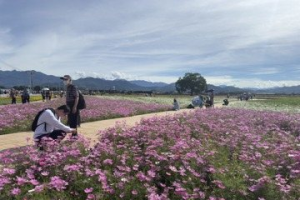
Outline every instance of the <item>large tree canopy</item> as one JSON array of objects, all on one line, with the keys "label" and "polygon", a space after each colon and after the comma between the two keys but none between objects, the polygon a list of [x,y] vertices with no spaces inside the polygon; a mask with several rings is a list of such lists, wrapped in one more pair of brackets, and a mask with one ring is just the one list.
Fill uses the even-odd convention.
[{"label": "large tree canopy", "polygon": [[203,77],[198,73],[185,73],[185,76],[182,78],[180,77],[175,84],[176,90],[180,93],[188,91],[190,91],[190,94],[193,95],[196,93],[200,93],[205,90],[207,85],[206,83],[206,79]]}]

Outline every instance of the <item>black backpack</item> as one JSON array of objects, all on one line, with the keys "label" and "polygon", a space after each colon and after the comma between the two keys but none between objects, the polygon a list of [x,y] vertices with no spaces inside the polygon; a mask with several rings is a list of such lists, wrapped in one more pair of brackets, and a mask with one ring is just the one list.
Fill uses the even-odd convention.
[{"label": "black backpack", "polygon": [[77,92],[79,93],[79,98],[78,102],[77,109],[85,109],[86,107],[85,99],[84,98],[81,92]]},{"label": "black backpack", "polygon": [[37,124],[38,120],[40,116],[44,111],[49,109],[49,111],[50,109],[52,113],[55,114],[55,110],[52,108],[46,108],[38,112],[33,121],[31,126],[31,130],[34,131],[35,131],[37,127],[43,124],[45,124],[45,132],[46,130],[46,124],[45,122],[40,124]]}]

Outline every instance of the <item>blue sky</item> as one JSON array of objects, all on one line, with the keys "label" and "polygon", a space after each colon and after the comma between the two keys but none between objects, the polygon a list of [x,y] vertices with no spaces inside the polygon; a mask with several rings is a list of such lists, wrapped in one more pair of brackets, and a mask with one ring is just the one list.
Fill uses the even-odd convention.
[{"label": "blue sky", "polygon": [[36,70],[48,74],[60,76],[68,73],[75,78],[91,76],[109,79],[122,78],[130,80],[135,80],[139,79],[156,82],[160,81],[168,83],[174,82],[188,72],[197,72],[206,78],[207,82],[216,85],[230,85],[240,87],[257,87],[261,88],[279,86],[300,85],[300,21],[300,0],[250,0],[246,1],[212,0],[191,0],[179,1],[171,0],[68,0],[0,0],[0,70]]}]

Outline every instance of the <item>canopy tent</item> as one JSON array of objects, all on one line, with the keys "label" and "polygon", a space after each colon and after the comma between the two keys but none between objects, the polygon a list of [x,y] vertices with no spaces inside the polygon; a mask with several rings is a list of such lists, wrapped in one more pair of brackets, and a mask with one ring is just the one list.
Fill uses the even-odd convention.
[{"label": "canopy tent", "polygon": [[193,107],[194,106],[199,106],[203,105],[203,101],[199,96],[195,96],[192,100]]}]

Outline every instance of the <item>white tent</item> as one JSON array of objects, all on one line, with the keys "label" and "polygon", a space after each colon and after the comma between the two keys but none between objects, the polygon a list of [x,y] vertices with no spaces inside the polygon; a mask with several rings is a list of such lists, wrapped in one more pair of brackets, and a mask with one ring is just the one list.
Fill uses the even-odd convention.
[{"label": "white tent", "polygon": [[202,106],[203,104],[203,99],[198,96],[194,96],[196,97],[193,97],[192,102],[193,106]]}]

